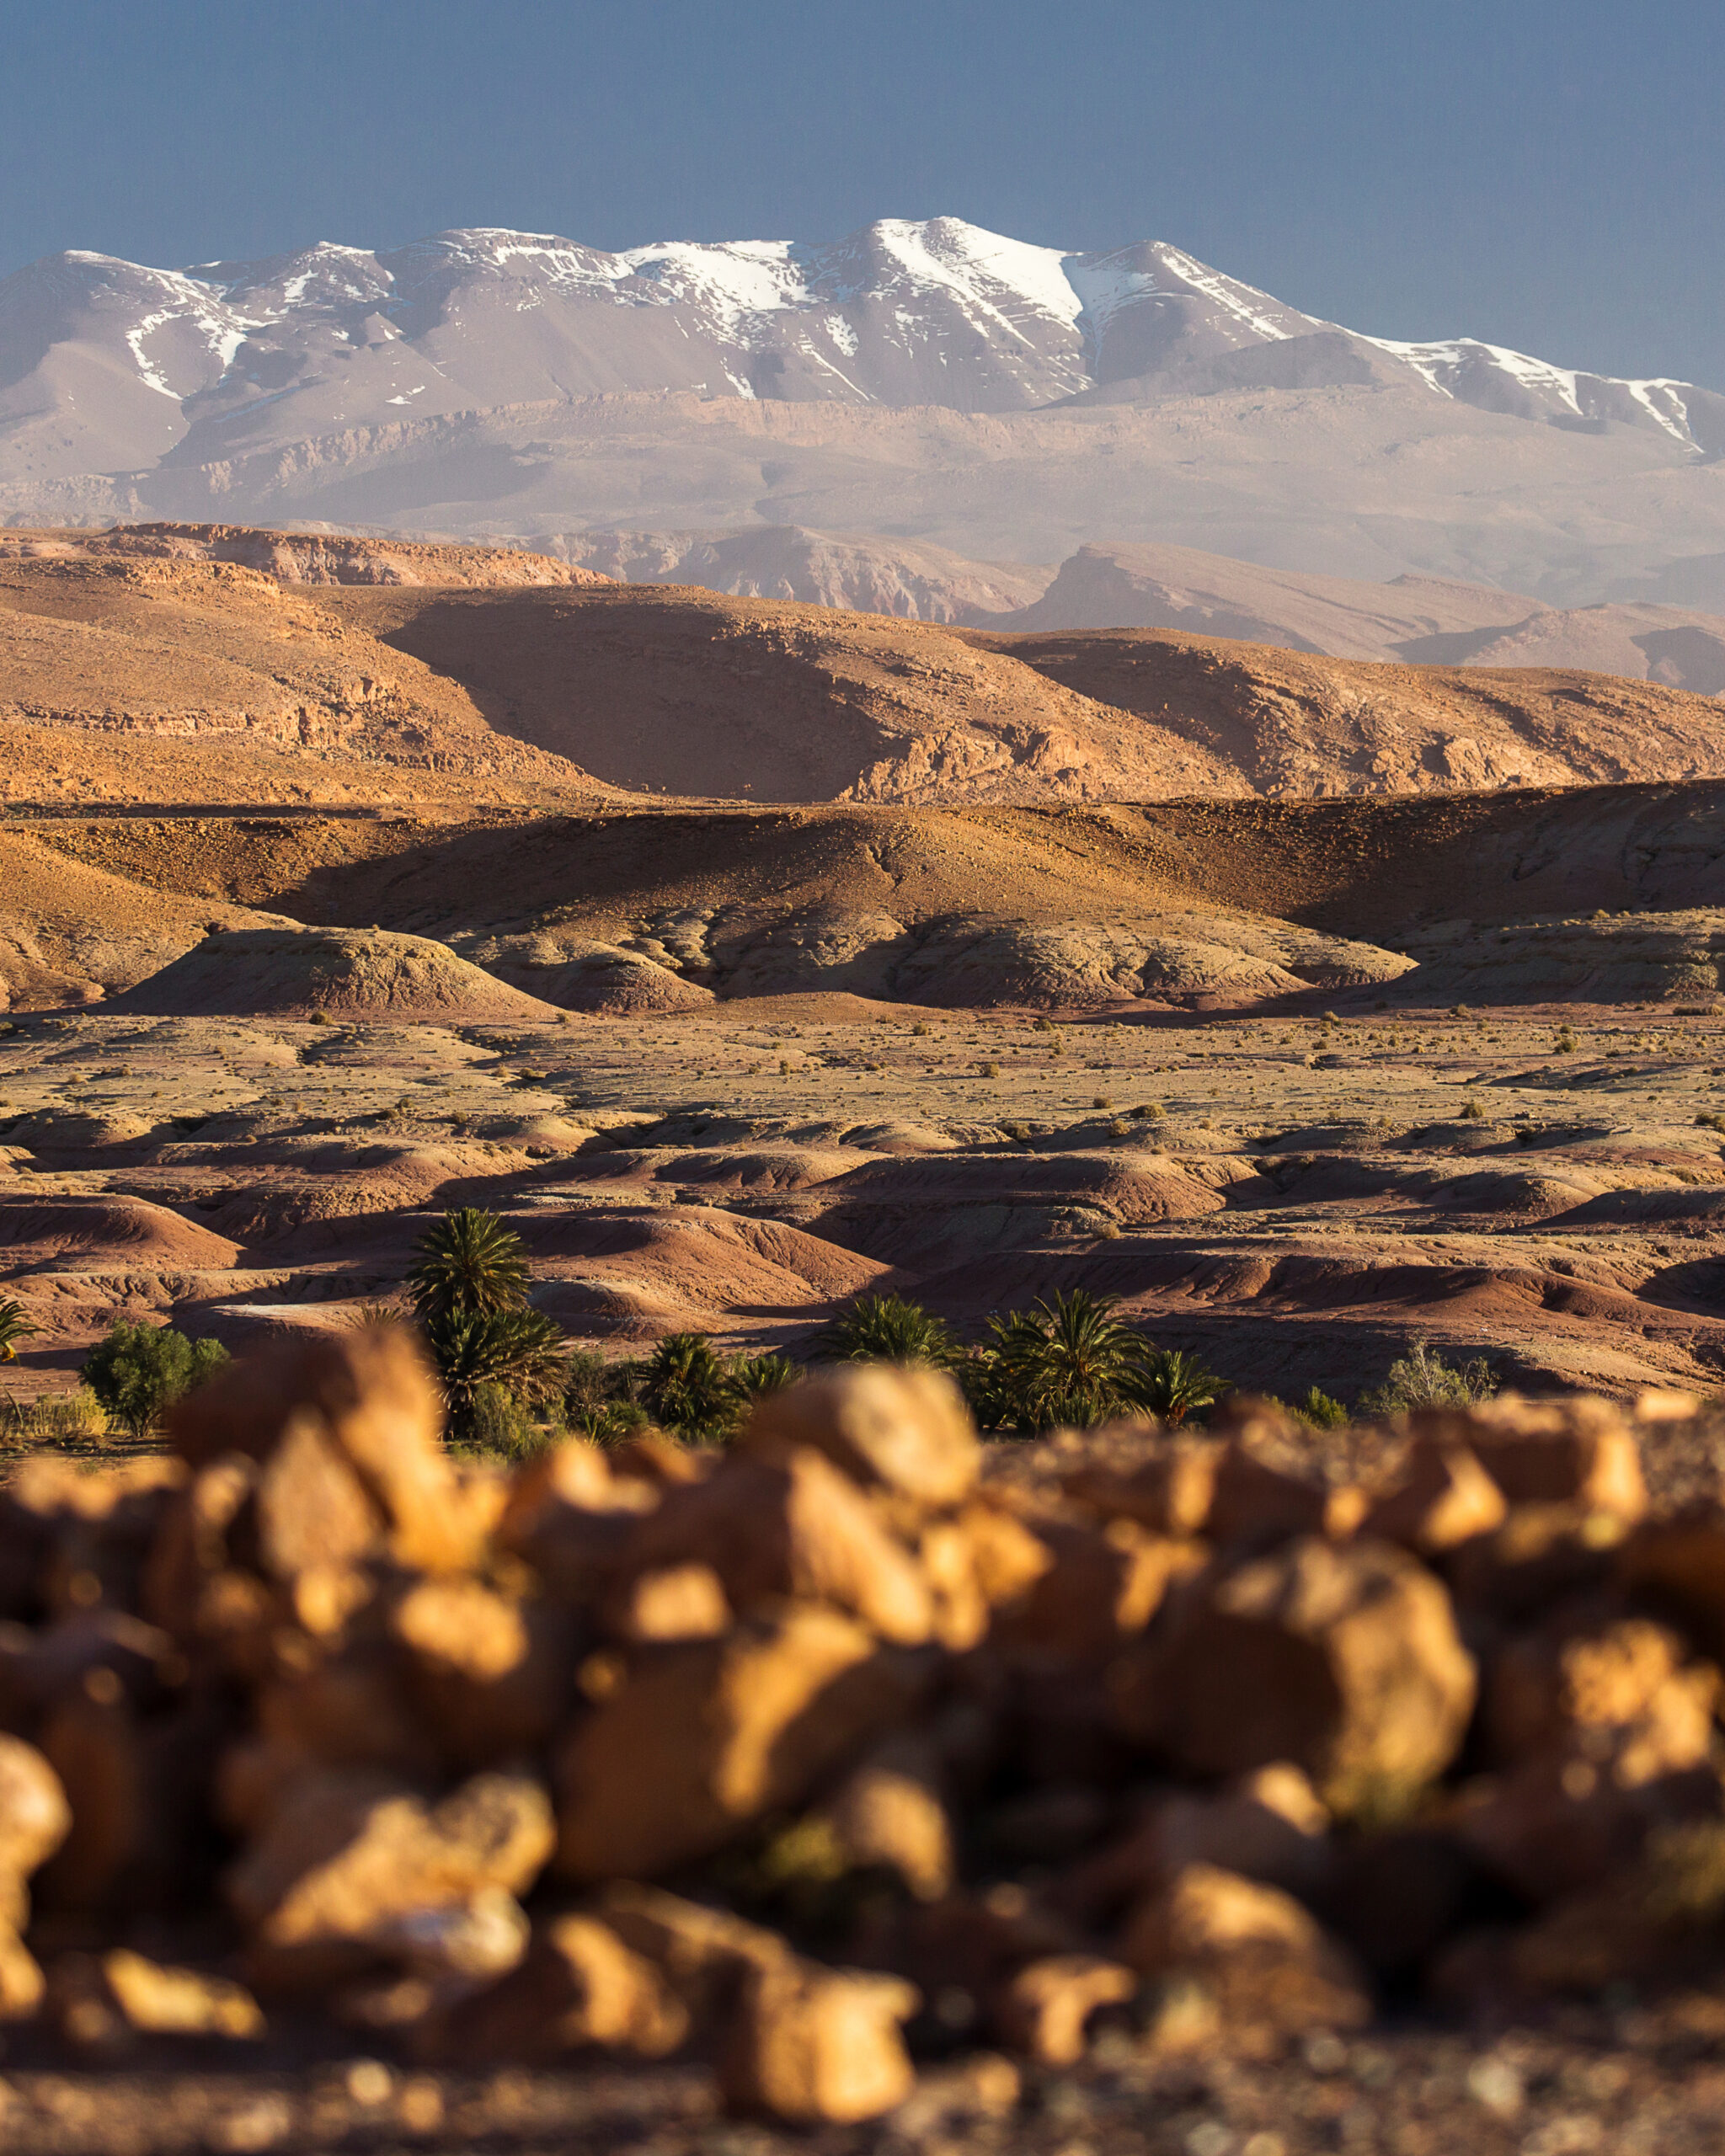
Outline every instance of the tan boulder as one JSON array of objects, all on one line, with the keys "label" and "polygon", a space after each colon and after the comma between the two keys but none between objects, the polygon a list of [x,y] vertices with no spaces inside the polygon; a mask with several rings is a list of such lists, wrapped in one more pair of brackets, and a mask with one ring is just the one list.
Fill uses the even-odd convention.
[{"label": "tan boulder", "polygon": [[599,1899],[598,1912],[610,1929],[630,1948],[661,1972],[697,2023],[729,2009],[748,1970],[771,1967],[792,1956],[793,1950],[782,1936],[727,1911],[633,1881],[618,1881],[607,1886]]},{"label": "tan boulder", "polygon": [[721,1639],[635,1651],[562,1747],[557,1763],[560,1869],[565,1876],[585,1881],[654,1874],[715,1852],[762,1813],[801,1805],[822,1778],[907,1713],[921,1689],[926,1663],[900,1650],[884,1648],[855,1620],[820,1607],[792,1604],[776,1615],[750,1621]]},{"label": "tan boulder", "polygon": [[389,1631],[405,1655],[405,1689],[435,1729],[441,1753],[458,1764],[474,1766],[531,1750],[545,1742],[572,1702],[573,1622],[565,1612],[544,1600],[522,1601],[475,1578],[444,1574],[419,1580],[400,1594],[388,1611]]},{"label": "tan boulder", "polygon": [[267,1577],[286,1581],[309,1569],[345,1568],[382,1549],[385,1534],[384,1516],[320,1414],[309,1407],[295,1410],[286,1419],[274,1445],[261,1465],[255,1497],[256,1543],[259,1566]]},{"label": "tan boulder", "polygon": [[998,1618],[989,1636],[996,1646],[1070,1665],[1106,1662],[1148,1625],[1174,1583],[1199,1570],[1210,1554],[1205,1545],[1153,1535],[1129,1518],[1119,1517],[1100,1526],[1048,1518],[1027,1524],[1048,1553],[1048,1562],[1023,1595]]},{"label": "tan boulder", "polygon": [[1609,1401],[1590,1398],[1532,1402],[1509,1393],[1467,1410],[1428,1409],[1412,1417],[1417,1433],[1439,1442],[1457,1442],[1470,1448],[1512,1505],[1572,1503],[1632,1523],[1644,1515],[1648,1502],[1637,1440],[1622,1412]]},{"label": "tan boulder", "polygon": [[881,2116],[903,2101],[915,2088],[915,2073],[900,2029],[921,2002],[915,1987],[894,1976],[841,1971],[789,1959],[769,1967],[751,1968],[745,1977],[720,2064],[720,2085],[726,2106],[735,2113],[760,2114],[788,2124],[855,2123]]},{"label": "tan boulder", "polygon": [[1224,2025],[1290,2031],[1360,2026],[1371,2017],[1372,2004],[1365,1976],[1351,1955],[1326,1934],[1302,1904],[1279,1890],[1201,1863],[1188,1866],[1132,1912],[1118,1941],[1120,1959],[1143,1977],[1195,1978],[1212,1997]]},{"label": "tan boulder", "polygon": [[1615,1554],[1614,1574],[1623,1590],[1633,1598],[1677,1617],[1706,1652],[1725,1661],[1725,1508],[1713,1503],[1690,1507],[1671,1519],[1648,1522],[1622,1542]]},{"label": "tan boulder", "polygon": [[1560,1752],[1533,1758],[1502,1774],[1477,1778],[1462,1787],[1448,1823],[1458,1843],[1485,1869],[1510,1886],[1526,1902],[1540,1905],[1596,1886],[1634,1863],[1649,1835],[1662,1828],[1713,1814],[1720,1805],[1719,1780],[1710,1764],[1637,1781],[1623,1780],[1610,1757],[1600,1762]]},{"label": "tan boulder", "polygon": [[62,1909],[92,1913],[110,1902],[136,1872],[158,1838],[163,1822],[152,1817],[151,1767],[136,1716],[112,1671],[100,1666],[87,1672],[79,1686],[66,1694],[40,1727],[40,1748],[65,1795],[72,1815],[68,1832],[40,1879],[44,1901]]},{"label": "tan boulder", "polygon": [[434,1777],[441,1758],[438,1733],[422,1703],[414,1697],[403,1679],[403,1660],[387,1641],[370,1637],[345,1643],[334,1652],[323,1652],[309,1642],[294,1640],[291,1662],[258,1687],[253,1700],[259,1735],[280,1753],[329,1768],[374,1768],[409,1779]]},{"label": "tan boulder", "polygon": [[940,1510],[959,1505],[974,1488],[980,1471],[981,1448],[957,1387],[944,1375],[932,1370],[866,1364],[840,1368],[770,1395],[758,1403],[740,1441],[747,1450],[806,1445],[825,1453],[843,1473],[863,1488],[875,1488],[924,1510]]},{"label": "tan boulder", "polygon": [[519,1966],[478,1996],[464,1999],[445,2031],[445,2042],[464,2058],[547,2063],[570,2052],[595,2047],[655,2059],[678,2049],[689,2031],[690,2015],[658,1967],[628,1945],[611,1925],[597,1916],[577,1913],[555,1918],[539,1927]]},{"label": "tan boulder", "polygon": [[268,1639],[282,1614],[279,1595],[255,1572],[255,1493],[261,1470],[259,1461],[234,1452],[213,1458],[195,1470],[166,1509],[142,1576],[141,1605],[146,1615],[182,1642],[189,1652],[239,1674],[252,1675],[268,1663]]},{"label": "tan boulder", "polygon": [[1087,1953],[1044,1957],[1020,1967],[1001,1988],[993,2002],[992,2018],[1001,2041],[1011,2048],[1025,2052],[1039,2064],[1056,2069],[1076,2065],[1086,2054],[1087,2024],[1101,2008],[1129,2002],[1139,1990],[1139,1975],[1124,1965]]},{"label": "tan boulder", "polygon": [[1482,1718],[1494,1758],[1504,1764],[1557,1753],[1599,1764],[1610,1760],[1617,1781],[1628,1786],[1698,1765],[1709,1756],[1720,1674],[1713,1664],[1690,1661],[1687,1642],[1671,1629],[1648,1618],[1626,1615],[1607,1608],[1578,1611],[1509,1641],[1489,1663]]},{"label": "tan boulder", "polygon": [[1499,1527],[1509,1508],[1502,1491],[1466,1447],[1422,1438],[1413,1445],[1401,1481],[1372,1506],[1361,1528],[1365,1535],[1399,1544],[1423,1556],[1434,1556]]},{"label": "tan boulder", "polygon": [[265,2018],[248,1990],[232,1980],[203,1971],[159,1963],[127,1949],[115,1948],[102,1955],[93,1968],[99,1973],[99,1984],[88,1987],[89,2001],[102,2000],[134,2031],[142,2034],[250,2039],[264,2036]]},{"label": "tan boulder", "polygon": [[1507,1941],[1504,1958],[1511,1980],[1522,1993],[1596,1994],[1613,1983],[1651,1983],[1665,1991],[1690,1981],[1706,1985],[1717,1962],[1717,1934],[1725,1893],[1725,1822],[1710,1817],[1656,1829],[1639,1858],[1545,1908]]},{"label": "tan boulder", "polygon": [[854,1615],[883,1637],[909,1646],[928,1641],[934,1620],[928,1587],[912,1555],[890,1532],[866,1495],[821,1452],[809,1446],[787,1446],[769,1453],[760,1442],[753,1451],[731,1456],[707,1481],[667,1491],[658,1508],[641,1520],[621,1561],[624,1575],[694,1563],[708,1565],[721,1580],[729,1607],[745,1614],[787,1598],[825,1603]]},{"label": "tan boulder", "polygon": [[0,1918],[0,2024],[26,2020],[35,2015],[42,2002],[46,1987],[43,1973],[15,1926]]},{"label": "tan boulder", "polygon": [[1535,1619],[1561,1601],[1603,1592],[1610,1582],[1631,1528],[1621,1515],[1572,1502],[1513,1504],[1499,1527],[1461,1544],[1448,1554],[1443,1568],[1459,1609],[1496,1624],[1514,1625]]},{"label": "tan boulder", "polygon": [[499,1886],[480,1886],[462,1901],[418,1908],[379,1922],[368,1932],[366,1942],[386,1957],[417,1977],[464,1995],[475,1983],[494,1981],[515,1968],[527,1951],[531,1935],[530,1921],[512,1893]]},{"label": "tan boulder", "polygon": [[56,1454],[35,1454],[16,1463],[0,1492],[0,1614],[31,1615],[40,1607],[56,1617],[100,1607],[124,1609],[136,1605],[138,1573],[161,1519],[186,1476],[183,1462],[155,1455],[91,1470],[85,1462]]},{"label": "tan boulder", "polygon": [[1157,1636],[1119,1672],[1114,1707],[1126,1732],[1195,1774],[1239,1774],[1282,1759],[1300,1767],[1332,1811],[1344,1813],[1401,1799],[1439,1775],[1458,1752],[1475,1703],[1476,1667],[1461,1641],[1445,1587],[1405,1552],[1383,1543],[1335,1544],[1307,1537],[1267,1554],[1218,1564],[1180,1589]]},{"label": "tan boulder", "polygon": [[936,1901],[950,1890],[956,1870],[953,1824],[943,1791],[941,1764],[932,1743],[917,1735],[904,1733],[889,1738],[851,1772],[820,1808],[819,1817],[830,1827],[835,1843],[852,1868],[879,1867],[896,1873],[911,1895],[921,1901]]},{"label": "tan boulder", "polygon": [[1055,1563],[1053,1550],[1023,1521],[1001,1505],[980,1498],[964,1506],[956,1515],[933,1519],[924,1526],[918,1545],[922,1572],[931,1593],[934,1636],[950,1652],[964,1652],[981,1643],[997,1613],[1017,1606]]},{"label": "tan boulder", "polygon": [[339,1333],[302,1334],[284,1338],[228,1365],[169,1411],[168,1432],[178,1451],[196,1467],[226,1453],[242,1452],[265,1464],[291,1434],[294,1458],[275,1516],[280,1539],[270,1560],[277,1567],[313,1555],[294,1538],[288,1490],[302,1483],[333,1507],[328,1524],[309,1530],[326,1535],[329,1549],[359,1534],[363,1499],[393,1559],[413,1569],[469,1569],[489,1528],[484,1501],[468,1493],[441,1443],[442,1414],[435,1382],[413,1338],[400,1326],[385,1326]]},{"label": "tan boulder", "polygon": [[1173,1790],[1153,1801],[1131,1833],[1086,1860],[1063,1882],[1062,1903],[1091,1915],[1145,1897],[1194,1864],[1204,1864],[1306,1897],[1319,1892],[1335,1865],[1329,1814],[1305,1773],[1288,1762],[1278,1760],[1210,1791]]},{"label": "tan boulder", "polygon": [[29,1912],[24,1882],[64,1842],[72,1825],[72,1813],[62,1785],[48,1761],[35,1748],[13,1737],[0,1734],[0,1925],[9,1922],[21,1931]]},{"label": "tan boulder", "polygon": [[869,1962],[892,1968],[912,1981],[927,1999],[938,2002],[942,2021],[953,2034],[983,2035],[990,2007],[1018,1970],[1034,1961],[1089,1951],[1092,1941],[1067,1916],[1015,1881],[1001,1881],[979,1894],[960,1888],[937,1903],[909,1906],[886,1920],[866,1939]]},{"label": "tan boulder", "polygon": [[258,1967],[276,1981],[314,1983],[386,1953],[399,1941],[399,1927],[423,1913],[465,1906],[488,1889],[518,1895],[538,1876],[555,1841],[551,1808],[541,1785],[524,1773],[479,1774],[435,1803],[382,1775],[357,1772],[308,1775],[291,1790],[226,1876],[227,1897],[250,1933]]},{"label": "tan boulder", "polygon": [[[1183,1440],[1171,1442],[1129,1469],[1092,1460],[1061,1477],[1065,1493],[1108,1518],[1130,1518],[1155,1534],[1185,1540],[1206,1533],[1220,1449],[1210,1442]],[[1111,1433],[1107,1426],[1095,1434],[1099,1444],[1104,1444]]]},{"label": "tan boulder", "polygon": [[1357,1529],[1366,1510],[1366,1500],[1358,1489],[1293,1474],[1271,1465],[1238,1438],[1224,1449],[1215,1467],[1213,1492],[1206,1524],[1206,1536],[1219,1545],[1238,1543],[1263,1545],[1308,1535],[1344,1539]]},{"label": "tan boulder", "polygon": [[606,1612],[607,1626],[617,1638],[634,1645],[717,1638],[730,1629],[734,1617],[719,1574],[710,1564],[692,1561],[646,1569],[627,1578],[609,1599]]},{"label": "tan boulder", "polygon": [[604,1450],[585,1439],[572,1439],[547,1449],[515,1475],[496,1530],[498,1545],[523,1558],[540,1577],[548,1593],[572,1606],[596,1599],[610,1580],[612,1567],[642,1516],[654,1509],[665,1488],[680,1486],[683,1477],[617,1472]]}]

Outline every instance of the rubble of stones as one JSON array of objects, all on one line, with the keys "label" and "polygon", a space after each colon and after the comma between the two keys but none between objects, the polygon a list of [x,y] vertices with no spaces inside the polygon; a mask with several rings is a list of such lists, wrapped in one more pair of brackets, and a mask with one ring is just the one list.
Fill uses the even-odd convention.
[{"label": "rubble of stones", "polygon": [[[943,1377],[873,1365],[820,1375],[765,1400],[730,1450],[566,1442],[512,1470],[446,1452],[435,1389],[406,1333],[387,1329],[286,1342],[230,1369],[174,1411],[171,1454],[99,1471],[47,1457],[19,1466],[0,1502],[0,2015],[99,2062],[171,2040],[254,2047],[282,2017],[322,2015],[375,2052],[437,2067],[683,2056],[708,2063],[731,2109],[791,2122],[873,2119],[907,2102],[920,2061],[973,2059],[980,2088],[1079,2062],[1105,2029],[1156,2055],[1231,2050],[1258,2058],[1404,2007],[1459,2015],[1704,1972],[1725,1936],[1725,1804],[1716,1719],[1725,1644],[1725,1518],[1691,1397],[1497,1402],[1316,1438],[1265,1403],[1236,1402],[1198,1437],[1140,1425],[984,1448]],[[1690,1446],[1670,1496],[1643,1465]]]}]

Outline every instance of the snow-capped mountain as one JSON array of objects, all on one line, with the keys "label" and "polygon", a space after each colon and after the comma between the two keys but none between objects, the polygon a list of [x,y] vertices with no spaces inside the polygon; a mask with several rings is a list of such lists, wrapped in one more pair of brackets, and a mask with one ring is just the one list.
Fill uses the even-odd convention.
[{"label": "snow-capped mountain", "polygon": [[[491,229],[451,231],[390,252],[323,243],[286,257],[161,270],[88,253],[47,257],[0,282],[0,522],[146,514],[374,524],[467,533],[600,526],[802,524],[828,531],[898,531],[995,558],[1049,559],[1089,538],[1159,538],[1264,554],[1242,505],[1242,473],[1198,505],[1192,488],[1243,454],[1246,486],[1268,485],[1263,454],[1243,445],[1267,424],[1307,432],[1278,462],[1323,467],[1311,491],[1331,517],[1385,439],[1403,459],[1389,513],[1407,522],[1406,409],[1453,466],[1465,435],[1482,470],[1456,476],[1455,499],[1471,502],[1519,471],[1523,488],[1699,467],[1725,454],[1725,396],[1681,382],[1613,381],[1471,339],[1397,344],[1319,320],[1159,242],[1102,253],[1063,253],[944,219],[879,221],[837,243],[665,243],[607,253],[561,237]],[[1103,433],[1169,475],[1152,495],[1115,465],[1049,521],[1044,463],[1073,483],[1044,420],[1089,414],[1095,424],[1058,440],[1104,456]],[[1545,555],[1495,563],[1470,542],[1465,556],[1401,542],[1385,564],[1505,576],[1538,590]],[[1442,417],[1447,409],[1643,446],[1563,452]],[[996,492],[953,522],[943,512],[987,465]],[[1354,542],[1311,565],[1369,574],[1371,553]],[[1636,514],[1652,546],[1671,513],[1643,489]],[[1721,514],[1708,496],[1694,549],[1711,552]],[[1194,398],[1210,403],[1174,446],[1167,430]],[[1546,504],[1575,558],[1573,512]],[[918,472],[914,499],[902,492],[907,456]]]},{"label": "snow-capped mountain", "polygon": [[163,271],[89,253],[49,257],[0,283],[0,371],[6,419],[29,424],[49,405],[70,406],[67,446],[103,445],[101,468],[141,468],[158,461],[168,435],[205,456],[227,452],[264,425],[270,438],[414,415],[619,392],[693,392],[704,396],[1010,412],[1087,395],[1131,401],[1178,390],[1364,382],[1402,372],[1442,397],[1524,418],[1654,427],[1694,451],[1725,449],[1725,399],[1683,383],[1610,381],[1470,339],[1413,344],[1360,336],[1308,316],[1159,242],[1103,254],[1064,253],[943,218],[917,223],[888,219],[828,246],[782,242],[672,243],[607,253],[557,237],[496,230],[451,231],[386,253],[325,243],[286,258]]}]

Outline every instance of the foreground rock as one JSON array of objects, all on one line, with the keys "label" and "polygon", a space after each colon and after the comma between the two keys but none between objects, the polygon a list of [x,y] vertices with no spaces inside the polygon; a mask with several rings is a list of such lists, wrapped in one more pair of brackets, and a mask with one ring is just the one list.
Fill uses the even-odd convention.
[{"label": "foreground rock", "polygon": [[[1725,1508],[1716,1496],[1652,1510],[1635,1428],[1600,1402],[1497,1403],[1319,1441],[1268,1406],[1231,1404],[1223,1437],[1131,1426],[984,1451],[945,1380],[874,1367],[835,1372],[772,1396],[728,1454],[568,1442],[513,1470],[458,1465],[441,1446],[435,1391],[407,1335],[388,1330],[328,1335],[235,1364],[174,1413],[174,1460],[92,1476],[34,1465],[0,1492],[8,1609],[0,1657],[0,2013],[102,2056],[170,2037],[246,2043],[281,2014],[325,2013],[371,2046],[425,2063],[708,2057],[729,2108],[803,2126],[915,2114],[916,2059],[962,2040],[1066,2068],[1103,2029],[1153,2055],[1277,2050],[1372,2020],[1382,1985],[1447,1999],[1572,1993],[1717,1962],[1725,1809],[1715,1754]],[[139,1923],[184,1952],[140,1951]]]}]

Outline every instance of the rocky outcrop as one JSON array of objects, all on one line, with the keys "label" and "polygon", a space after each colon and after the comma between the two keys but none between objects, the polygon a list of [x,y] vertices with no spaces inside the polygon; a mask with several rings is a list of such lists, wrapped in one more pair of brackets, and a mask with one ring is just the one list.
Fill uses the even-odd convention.
[{"label": "rocky outcrop", "polygon": [[[170,2036],[248,2042],[280,2016],[322,2015],[414,2059],[463,2067],[690,2055],[712,2062],[728,2108],[798,2125],[911,2116],[917,2054],[967,2038],[1068,2068],[1111,2016],[1130,2015],[1147,2055],[1248,2054],[1370,2022],[1382,1986],[1514,2000],[1716,1966],[1725,1807],[1713,1755],[1725,1502],[1651,1509],[1640,1452],[1699,1408],[1663,1394],[1638,1423],[1599,1401],[1498,1401],[1319,1437],[1268,1403],[1232,1403],[1207,1434],[1135,1424],[985,1449],[946,1379],[879,1366],[840,1370],[768,1397],[729,1453],[566,1441],[519,1467],[451,1460],[432,1382],[406,1335],[387,1328],[289,1343],[227,1369],[171,1413],[172,1458],[99,1475],[35,1466],[0,1492],[0,2012],[98,2055]],[[225,1966],[211,1950],[219,1903],[239,1943]],[[123,1941],[142,1930],[184,1951],[154,1960]]]}]

